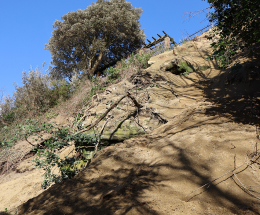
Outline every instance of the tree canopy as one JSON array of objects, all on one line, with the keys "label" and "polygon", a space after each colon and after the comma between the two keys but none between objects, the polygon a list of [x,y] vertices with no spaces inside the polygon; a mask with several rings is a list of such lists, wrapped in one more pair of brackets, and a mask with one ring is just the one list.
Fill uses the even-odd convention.
[{"label": "tree canopy", "polygon": [[214,48],[215,53],[209,57],[211,58],[215,57],[218,61],[220,65],[220,68],[226,68],[229,64],[232,57],[236,54],[239,49],[243,50],[247,47],[252,55],[254,51],[254,44],[260,42],[260,6],[259,1],[253,0],[208,0],[208,2],[215,11],[209,15],[209,21],[215,24],[214,35],[208,39],[213,39],[215,33],[220,35],[220,40],[212,44]]},{"label": "tree canopy", "polygon": [[140,28],[139,20],[142,12],[141,8],[133,8],[132,5],[124,0],[112,0],[108,1],[104,0],[97,0],[97,2],[93,3],[84,10],[72,11],[62,17],[62,21],[56,20],[53,25],[54,30],[48,44],[44,47],[51,52],[52,58],[51,64],[53,65],[50,72],[51,75],[57,78],[71,78],[75,70],[76,71],[80,71],[84,75],[86,74],[90,77],[94,75],[95,71],[102,67],[105,62],[109,62],[114,59],[120,58],[131,53],[144,44],[145,36],[144,32]]}]

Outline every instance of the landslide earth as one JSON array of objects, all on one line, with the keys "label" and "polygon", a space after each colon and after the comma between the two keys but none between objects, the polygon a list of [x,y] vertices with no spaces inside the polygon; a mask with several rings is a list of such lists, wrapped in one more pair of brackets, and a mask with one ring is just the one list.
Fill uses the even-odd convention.
[{"label": "landslide earth", "polygon": [[[38,215],[47,215],[125,214],[129,215],[148,214],[260,214],[260,169],[259,151],[257,147],[257,141],[259,118],[260,95],[259,90],[259,56],[247,58],[245,53],[241,53],[235,60],[233,65],[243,65],[223,70],[219,70],[215,61],[206,61],[207,56],[212,52],[210,45],[211,41],[206,40],[209,31],[172,50],[150,58],[151,66],[120,82],[110,87],[103,93],[94,98],[92,102],[93,107],[86,112],[86,117],[82,122],[86,125],[96,120],[111,105],[111,101],[115,101],[128,91],[132,94],[143,107],[136,114],[136,108],[130,99],[124,99],[120,105],[109,114],[114,118],[108,124],[105,130],[104,139],[122,141],[99,151],[89,166],[81,171],[75,178],[53,186],[46,190],[40,188],[43,171],[33,168],[32,157],[21,159],[12,166],[15,171],[2,175],[0,179],[0,211],[6,208],[14,214]],[[26,142],[20,142],[11,150],[28,155],[30,148]],[[52,121],[65,126],[68,120],[58,116]],[[67,148],[61,152],[65,156],[71,148]],[[102,127],[104,120],[98,125]],[[186,71],[186,76],[180,74]]]}]

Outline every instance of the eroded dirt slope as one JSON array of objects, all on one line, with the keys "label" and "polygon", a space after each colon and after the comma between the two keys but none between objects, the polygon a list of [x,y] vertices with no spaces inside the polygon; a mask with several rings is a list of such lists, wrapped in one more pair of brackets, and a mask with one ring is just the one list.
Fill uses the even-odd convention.
[{"label": "eroded dirt slope", "polygon": [[[166,52],[151,59],[154,63],[142,73],[148,73],[158,87],[151,86],[145,87],[138,93],[134,94],[145,110],[151,108],[168,122],[162,123],[147,119],[149,116],[140,116],[140,123],[147,131],[147,135],[129,139],[98,152],[90,166],[77,175],[74,179],[55,185],[43,192],[40,188],[39,182],[42,178],[38,169],[27,172],[28,176],[16,175],[17,179],[14,181],[15,176],[5,176],[0,185],[0,209],[9,205],[13,212],[17,214],[73,214],[77,215],[94,214],[187,214],[260,214],[259,200],[260,184],[259,162],[256,151],[256,127],[259,123],[257,116],[260,102],[259,87],[259,76],[256,72],[260,69],[256,57],[246,63],[246,58],[242,55],[238,59],[244,66],[240,72],[242,78],[237,78],[231,70],[223,71],[218,70],[215,62],[205,61],[206,57],[211,50],[204,33],[194,41],[187,42],[177,50]],[[177,58],[182,58],[189,62],[195,67],[208,65],[209,69],[204,70],[197,70],[187,76],[179,76],[165,70],[165,65]],[[139,84],[132,79],[118,84],[107,94],[102,95],[105,99],[98,101],[95,109],[96,113],[103,111],[108,100],[124,93]],[[16,194],[18,199],[14,200],[14,193],[11,189],[17,189],[19,183],[22,191]],[[115,120],[123,120],[121,112],[114,112]],[[20,201],[28,201],[18,207]],[[143,100],[145,93],[150,97]],[[159,76],[165,79],[154,80]],[[86,120],[92,121],[91,117]]]}]

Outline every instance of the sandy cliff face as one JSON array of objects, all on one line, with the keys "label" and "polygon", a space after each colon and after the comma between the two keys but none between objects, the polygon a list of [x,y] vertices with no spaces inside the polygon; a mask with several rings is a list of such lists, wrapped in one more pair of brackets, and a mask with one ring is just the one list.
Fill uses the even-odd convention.
[{"label": "sandy cliff face", "polygon": [[[129,99],[123,100],[118,109],[112,110],[113,120],[108,123],[105,134],[106,138],[121,138],[130,137],[130,133],[145,135],[129,139],[98,152],[90,166],[78,174],[74,179],[55,185],[43,192],[39,186],[43,179],[39,170],[32,169],[31,157],[19,164],[18,169],[30,170],[23,173],[17,173],[13,172],[3,177],[0,186],[0,209],[9,208],[17,214],[134,214],[259,214],[259,186],[260,180],[259,161],[256,153],[256,117],[250,111],[251,106],[257,107],[260,103],[259,87],[259,76],[255,75],[255,70],[260,67],[256,59],[251,59],[245,70],[246,76],[241,79],[235,79],[231,70],[225,71],[218,70],[216,62],[206,61],[206,57],[212,51],[204,33],[194,41],[187,42],[174,50],[163,53],[150,59],[153,63],[148,69],[141,71],[129,79],[114,85],[101,94],[93,102],[93,108],[89,110],[88,116],[83,123],[89,124],[102,114],[111,103],[129,91],[143,107],[133,118],[126,118],[137,109]],[[189,63],[195,71],[186,76],[173,74],[172,65],[169,69],[169,63],[176,62],[177,58]],[[242,54],[237,60],[245,63],[245,58]],[[104,121],[98,126],[102,127]]]}]

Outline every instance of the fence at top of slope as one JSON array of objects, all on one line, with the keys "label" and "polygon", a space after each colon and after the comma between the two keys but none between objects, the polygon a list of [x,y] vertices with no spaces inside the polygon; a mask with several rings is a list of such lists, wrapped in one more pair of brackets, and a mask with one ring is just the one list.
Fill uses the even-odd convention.
[{"label": "fence at top of slope", "polygon": [[[150,43],[146,44],[144,42],[144,46],[143,46],[140,48],[135,50],[133,53],[135,56],[138,52],[139,54],[144,53],[145,48],[146,49],[150,49],[160,43],[164,41],[164,45],[165,49],[169,49],[171,44],[169,43],[171,42],[170,39],[171,38],[168,34],[163,31],[161,31],[165,34],[162,36],[161,36],[158,34],[156,34],[160,37],[157,39],[153,37],[151,38],[155,39],[151,42],[151,41],[147,39],[147,41]],[[103,61],[102,63],[103,65],[99,67],[98,68],[96,71],[97,73],[101,73],[108,68],[112,66],[116,65],[117,62],[124,58],[126,59],[130,57],[132,55],[130,54],[122,54],[121,58],[120,56],[116,58],[112,61],[108,62],[109,61]],[[211,24],[207,26],[192,34],[187,37],[187,40],[190,40],[192,36],[193,36],[202,31],[205,29],[210,28],[208,27],[212,26]],[[173,44],[175,45],[179,45],[183,42],[177,43],[173,40]]]}]

